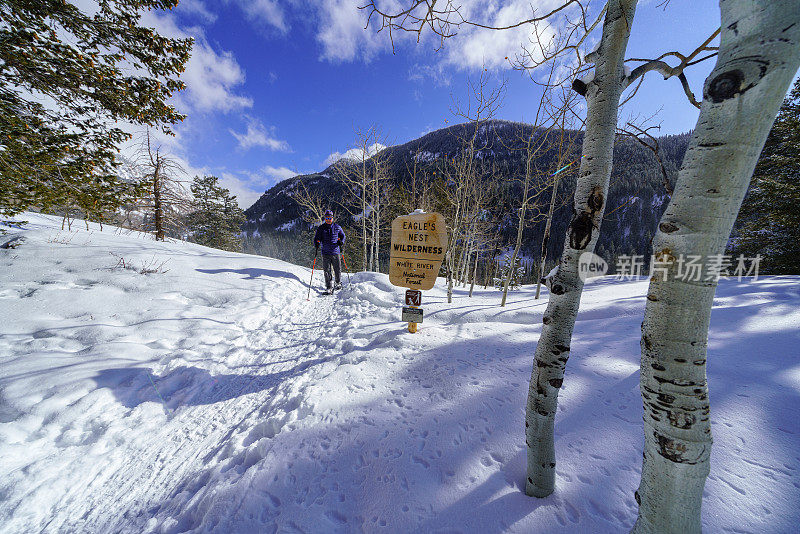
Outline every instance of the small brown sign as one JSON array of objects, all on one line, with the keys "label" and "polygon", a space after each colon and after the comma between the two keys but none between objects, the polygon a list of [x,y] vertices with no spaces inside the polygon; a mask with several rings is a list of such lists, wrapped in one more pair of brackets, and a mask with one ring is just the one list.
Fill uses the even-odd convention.
[{"label": "small brown sign", "polygon": [[390,250],[390,266],[389,277],[392,284],[397,286],[420,290],[427,290],[433,288],[447,248],[448,237],[444,217],[438,213],[418,213],[396,217],[392,223],[392,230]]},{"label": "small brown sign", "polygon": [[417,290],[407,289],[405,293],[405,304],[408,306],[421,306],[422,291]]}]

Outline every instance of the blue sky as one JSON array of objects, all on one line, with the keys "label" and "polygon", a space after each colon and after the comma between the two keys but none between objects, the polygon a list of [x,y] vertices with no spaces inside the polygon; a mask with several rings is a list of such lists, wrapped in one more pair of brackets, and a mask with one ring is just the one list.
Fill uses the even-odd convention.
[{"label": "blue sky", "polygon": [[[464,30],[437,53],[434,40],[425,36],[419,44],[411,37],[397,39],[393,55],[387,34],[364,28],[364,12],[357,9],[362,0],[182,0],[174,12],[145,14],[143,21],[172,36],[193,36],[198,40],[184,77],[188,88],[174,100],[189,118],[176,129],[177,137],[161,141],[180,160],[189,174],[214,174],[239,197],[240,205],[248,208],[267,188],[292,175],[322,170],[334,156],[354,147],[356,127],[379,126],[389,144],[402,143],[454,122],[451,95],[464,99],[467,80],[485,65],[496,79],[507,77],[507,93],[497,117],[517,121],[531,121],[540,93],[527,75],[510,69],[505,59],[527,39],[530,29],[499,32]],[[718,2],[707,0],[671,0],[665,7],[660,0],[640,0],[626,57],[654,57],[671,50],[689,53],[719,25]],[[620,116],[655,114],[663,134],[685,132],[693,127],[699,113],[687,101],[676,79],[666,81],[651,72],[637,95]],[[473,15],[493,22],[514,20],[527,13],[531,3],[542,6],[561,4],[562,0],[462,0],[461,5]],[[713,66],[713,59],[687,72],[696,95],[700,96],[703,80]]]}]

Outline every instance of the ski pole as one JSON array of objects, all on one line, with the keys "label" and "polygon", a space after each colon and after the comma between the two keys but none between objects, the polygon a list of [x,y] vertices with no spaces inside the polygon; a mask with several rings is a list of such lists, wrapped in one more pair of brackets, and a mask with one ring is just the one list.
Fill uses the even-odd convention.
[{"label": "ski pole", "polygon": [[345,269],[347,273],[348,277],[348,286],[352,285],[351,284],[351,281],[350,276],[349,269],[346,263],[346,261],[344,256],[342,253],[342,260],[344,263]]},{"label": "ski pole", "polygon": [[309,283],[309,287],[308,291],[307,300],[310,300],[310,297],[311,285],[313,281],[313,276],[315,265],[317,254],[316,250],[312,266],[311,278]]}]

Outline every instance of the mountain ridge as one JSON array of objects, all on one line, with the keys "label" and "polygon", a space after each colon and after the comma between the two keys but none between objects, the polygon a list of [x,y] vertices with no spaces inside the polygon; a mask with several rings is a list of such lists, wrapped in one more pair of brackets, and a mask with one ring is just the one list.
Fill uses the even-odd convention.
[{"label": "mountain ridge", "polygon": [[[610,263],[620,254],[650,255],[649,245],[668,198],[660,165],[652,152],[631,138],[619,136],[614,149],[614,166],[611,176],[606,214],[596,252]],[[246,211],[247,221],[243,227],[250,252],[263,252],[264,239],[295,240],[309,239],[309,225],[302,221],[303,212],[294,199],[295,190],[299,182],[331,199],[331,208],[342,204],[345,194],[341,185],[333,179],[333,164],[319,172],[296,176],[282,181],[270,188]],[[409,169],[416,159],[418,165],[433,167],[436,163],[459,154],[459,139],[474,132],[472,123],[460,123],[436,130],[402,144],[384,149],[395,185],[406,184],[410,181]],[[523,157],[520,153],[523,140],[535,133],[533,125],[509,121],[493,120],[482,124],[478,133],[480,150],[476,151],[476,157],[502,168],[508,176],[516,176],[522,171]],[[670,184],[674,183],[689,141],[689,133],[658,137],[660,155]],[[516,230],[516,218],[514,212],[519,205],[513,185],[506,184],[509,199],[491,207],[499,223],[499,231],[504,241],[509,242]],[[567,226],[571,217],[571,200],[555,211],[548,249],[548,259],[560,255]],[[544,229],[544,221],[529,224],[525,231],[523,253],[537,257]],[[571,169],[563,175],[559,188],[560,197],[571,198],[576,173]],[[536,160],[536,165],[543,169],[553,163],[554,155],[545,150]],[[573,151],[579,158],[583,132],[574,130],[567,132],[574,137]],[[280,257],[292,261],[291,251],[284,251]],[[339,217],[345,226],[352,225],[352,219]],[[549,204],[550,192],[541,197],[541,202]],[[557,135],[557,130],[546,135]]]}]

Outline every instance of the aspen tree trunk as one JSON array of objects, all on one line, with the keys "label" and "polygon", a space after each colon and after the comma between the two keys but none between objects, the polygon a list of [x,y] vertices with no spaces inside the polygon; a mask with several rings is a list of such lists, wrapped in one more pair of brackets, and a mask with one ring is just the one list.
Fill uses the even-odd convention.
[{"label": "aspen tree trunk", "polygon": [[448,303],[452,303],[453,285],[452,261],[451,256],[447,255],[446,260],[448,289],[447,291]]},{"label": "aspen tree trunk", "polygon": [[162,192],[161,189],[161,185],[159,182],[160,166],[157,162],[154,172],[154,183],[153,187],[154,201],[154,212],[155,236],[155,240],[164,240],[163,205],[161,197]]},{"label": "aspen tree trunk", "polygon": [[700,115],[676,183],[675,190],[661,220],[654,241],[654,252],[667,276],[659,272],[651,278],[642,330],[641,391],[643,399],[645,440],[642,476],[636,499],[639,504],[639,514],[633,533],[701,533],[701,504],[703,488],[707,476],[712,443],[706,375],[707,337],[717,278],[704,271],[698,281],[679,276],[677,258],[698,254],[706,266],[715,255],[722,255],[762,147],[792,79],[800,65],[800,1],[780,0],[757,2],[750,0],[721,0],[722,33],[717,65],[706,80]]},{"label": "aspen tree trunk", "polygon": [[370,234],[369,257],[369,271],[373,271],[374,273],[374,266],[373,268],[374,262],[374,233],[372,230]]},{"label": "aspen tree trunk", "polygon": [[374,258],[372,262],[374,266],[374,270],[378,272],[380,271],[379,260],[379,247],[380,225],[380,217],[379,212],[380,208],[379,201],[379,176],[378,171],[376,168],[373,184],[373,236],[374,240],[373,249],[373,254]]},{"label": "aspen tree trunk", "polygon": [[447,296],[448,298],[448,303],[452,303],[453,286],[453,282],[455,263],[454,258],[456,246],[456,241],[459,230],[460,222],[461,205],[459,200],[456,206],[456,210],[454,226],[451,230],[451,238],[448,244],[447,268],[448,286]]},{"label": "aspen tree trunk", "polygon": [[475,259],[472,276],[471,284],[469,293],[469,297],[472,297],[477,275],[478,258],[479,256],[478,251],[476,248],[475,255]]},{"label": "aspen tree trunk", "polygon": [[[504,282],[503,291],[503,295],[501,301],[501,307],[505,306],[507,298],[508,289],[521,245],[524,227],[524,222],[526,214],[527,202],[524,200],[520,210],[520,217],[516,243],[511,262],[511,268],[507,274]],[[527,199],[528,191],[528,180],[526,177],[523,195],[526,195],[522,198]]]},{"label": "aspen tree trunk", "polygon": [[464,232],[464,240],[461,253],[458,264],[456,278],[457,282],[457,286],[461,285],[462,287],[464,284],[464,266],[468,261],[470,251],[469,247],[469,243],[470,235],[468,226],[466,226]]},{"label": "aspen tree trunk", "polygon": [[464,266],[469,260],[470,254],[469,245],[465,243],[461,256],[459,265],[458,269],[457,282],[457,287],[459,286],[464,287]]},{"label": "aspen tree trunk", "polygon": [[633,0],[608,1],[600,46],[588,59],[595,62],[595,78],[587,83],[580,82],[580,92],[585,93],[587,104],[586,130],[582,150],[586,157],[582,159],[574,197],[574,214],[568,229],[559,271],[554,280],[547,308],[544,314],[542,331],[536,350],[526,409],[526,443],[528,447],[526,493],[531,496],[544,497],[554,492],[555,479],[554,423],[559,389],[563,382],[564,371],[570,350],[571,337],[579,305],[583,282],[578,275],[578,261],[581,253],[594,250],[603,216],[610,175],[619,101],[622,90],[623,62],[637,1]]},{"label": "aspen tree trunk", "polygon": [[487,289],[490,280],[493,284],[492,275],[494,272],[494,264],[499,248],[498,237],[499,236],[495,235],[495,248],[493,254],[486,267],[486,281],[484,289]]},{"label": "aspen tree trunk", "polygon": [[[516,261],[520,247],[521,243],[522,235],[522,222],[520,225],[518,232],[517,242],[512,256],[510,265],[511,267],[506,275],[504,282],[503,289],[503,293],[500,306],[504,307],[506,303],[508,290],[511,278],[515,270]],[[523,217],[524,215],[524,209],[523,211]]]},{"label": "aspen tree trunk", "polygon": [[460,269],[460,278],[462,287],[466,287],[468,280],[468,276],[469,266],[473,248],[473,231],[468,229],[466,235],[466,240],[464,248],[464,253],[462,257],[462,263]]},{"label": "aspen tree trunk", "polygon": [[363,254],[363,270],[366,271],[368,270],[368,251],[367,232],[366,209],[367,205],[366,198],[366,189],[362,187],[362,215],[361,219],[362,223],[362,232]]},{"label": "aspen tree trunk", "polygon": [[376,254],[375,252],[376,260],[376,270],[380,273],[380,218],[378,215],[376,223]]},{"label": "aspen tree trunk", "polygon": [[540,266],[535,297],[535,299],[538,299],[540,295],[541,281],[544,276],[547,256],[547,247],[549,240],[553,214],[558,189],[559,177],[556,175],[555,179],[544,233],[542,243],[540,258]]},{"label": "aspen tree trunk", "polygon": [[464,258],[463,256],[462,261],[461,271],[459,275],[460,284],[461,288],[466,286],[466,282],[464,270],[464,266],[470,262],[471,258],[471,249],[467,247],[465,250]]},{"label": "aspen tree trunk", "polygon": [[524,180],[522,203],[520,209],[520,213],[516,245],[514,251],[511,264],[512,268],[508,272],[504,283],[503,294],[501,301],[501,307],[504,307],[506,302],[508,289],[516,261],[521,245],[524,229],[527,207],[532,169],[531,168],[533,156],[531,149],[529,140],[526,162],[526,172]]},{"label": "aspen tree trunk", "polygon": [[475,233],[473,232],[470,242],[468,255],[464,267],[464,286],[465,288],[470,281],[470,266],[472,263],[472,258],[474,253],[477,257],[477,253],[475,243]]},{"label": "aspen tree trunk", "polygon": [[460,266],[461,262],[461,258],[463,257],[463,247],[458,255],[454,259],[452,268],[453,274],[453,283],[454,287],[458,287],[459,275]]},{"label": "aspen tree trunk", "polygon": [[[445,258],[447,269],[447,280],[448,286],[447,293],[448,303],[452,303],[453,285],[453,276],[454,262],[453,258],[455,253],[455,244],[457,233],[455,225],[451,230],[451,235],[450,240],[448,243],[448,251]],[[458,219],[458,209],[457,207],[456,218],[456,226]]]}]

